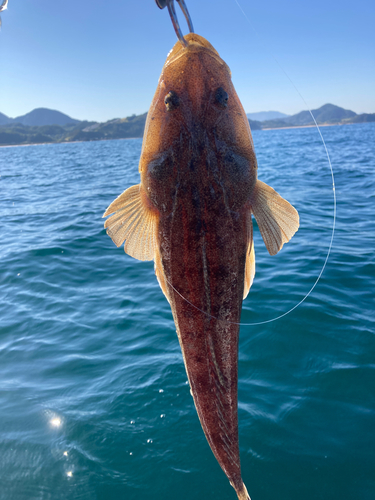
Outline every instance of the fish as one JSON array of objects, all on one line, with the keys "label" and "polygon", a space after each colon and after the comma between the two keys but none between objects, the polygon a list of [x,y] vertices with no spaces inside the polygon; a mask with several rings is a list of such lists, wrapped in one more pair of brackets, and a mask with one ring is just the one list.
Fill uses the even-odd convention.
[{"label": "fish", "polygon": [[111,216],[104,222],[107,233],[118,247],[124,244],[125,253],[139,260],[154,260],[156,278],[171,307],[192,396],[204,433],[213,453],[237,494],[239,500],[249,500],[250,496],[242,479],[239,452],[237,395],[239,326],[243,299],[248,295],[255,275],[255,259],[252,218],[253,214],[269,253],[274,256],[299,228],[298,211],[269,186],[257,178],[257,162],[249,122],[232,82],[230,69],[210,43],[200,35],[192,33],[185,36],[187,47],[178,41],[167,56],[146,121],[139,165],[141,183],[128,188],[110,204],[103,217]]}]

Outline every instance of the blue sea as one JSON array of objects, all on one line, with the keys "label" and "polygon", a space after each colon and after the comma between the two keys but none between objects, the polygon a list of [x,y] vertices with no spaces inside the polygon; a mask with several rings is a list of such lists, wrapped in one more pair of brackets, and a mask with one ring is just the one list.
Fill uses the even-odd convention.
[{"label": "blue sea", "polygon": [[[236,496],[205,440],[191,397],[170,308],[157,283],[152,262],[139,262],[115,247],[103,228],[102,214],[113,199],[131,185],[139,183],[138,163],[141,139],[0,148],[0,500],[177,500],[204,499],[235,500]],[[241,327],[239,357],[239,427],[242,474],[252,500],[374,500],[375,487],[375,124],[322,127],[334,171],[337,200],[336,228],[329,260],[318,284],[303,304],[277,321]],[[260,323],[282,315],[300,302],[313,286],[323,266],[330,245],[334,219],[332,179],[324,148],[316,128],[254,131],[260,179],[272,186],[298,209],[302,223],[298,232],[276,257],[269,256],[255,224],[256,277],[252,288],[243,305],[242,323]]]}]

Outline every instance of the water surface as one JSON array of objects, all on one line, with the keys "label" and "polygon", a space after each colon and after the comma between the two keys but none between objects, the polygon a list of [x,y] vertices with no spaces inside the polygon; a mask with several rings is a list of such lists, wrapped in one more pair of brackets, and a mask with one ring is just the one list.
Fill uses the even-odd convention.
[{"label": "water surface", "polygon": [[[100,142],[0,148],[0,210],[2,226],[0,249],[0,500],[120,499],[186,500],[194,498],[235,499],[235,494],[216,461],[203,435],[190,393],[170,309],[156,281],[152,263],[136,261],[114,246],[103,228],[102,214],[111,201],[126,188],[139,182],[138,164],[141,139]],[[337,226],[331,254],[325,273],[309,298],[297,309],[280,320],[263,325],[241,327],[239,374],[239,431],[243,477],[253,500],[374,499],[375,490],[375,344],[374,340],[375,124],[322,127],[335,171],[337,202]],[[325,153],[316,129],[254,131],[260,179],[270,184],[299,209],[301,229],[276,257],[270,257],[255,226],[256,277],[250,293],[244,304],[242,322],[263,322],[287,311],[300,301],[313,285],[321,269],[329,246],[333,221],[332,181]]]}]

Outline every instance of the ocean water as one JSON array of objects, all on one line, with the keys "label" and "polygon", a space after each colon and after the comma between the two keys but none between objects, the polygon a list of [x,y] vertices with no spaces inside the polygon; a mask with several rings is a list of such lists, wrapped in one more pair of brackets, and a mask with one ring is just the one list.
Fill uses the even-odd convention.
[{"label": "ocean water", "polygon": [[[170,309],[157,283],[151,262],[138,262],[115,247],[103,228],[102,214],[111,201],[126,188],[139,182],[138,166],[141,139],[100,142],[0,148],[0,445],[0,500],[195,499],[235,500],[236,496],[210,450],[199,423],[190,393]],[[318,284],[306,301],[284,318],[264,325],[241,326],[239,361],[239,425],[242,474],[252,500],[375,499],[375,243],[375,124],[322,127],[335,173],[337,201],[336,230],[329,262]],[[267,321],[293,308],[312,287],[324,263],[331,239],[333,220],[333,197],[331,176],[322,143],[315,128],[253,132],[259,166],[259,178],[271,185],[298,208],[302,224],[298,232],[276,257],[269,256],[255,225],[256,277],[245,303],[241,320],[246,323]]]}]

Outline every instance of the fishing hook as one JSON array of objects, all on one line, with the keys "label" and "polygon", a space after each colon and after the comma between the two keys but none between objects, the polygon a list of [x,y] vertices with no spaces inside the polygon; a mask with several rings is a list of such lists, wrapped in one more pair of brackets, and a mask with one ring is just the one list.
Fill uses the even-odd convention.
[{"label": "fishing hook", "polygon": [[[2,12],[7,9],[8,4],[8,0],[3,0],[2,4],[0,6],[0,12]],[[0,19],[0,29],[2,24],[1,16]]]},{"label": "fishing hook", "polygon": [[3,1],[0,7],[0,12],[1,12],[7,9],[8,4],[8,0],[3,0]]},{"label": "fishing hook", "polygon": [[[165,8],[167,5],[171,20],[177,36],[180,41],[186,48],[188,44],[184,38],[180,28],[179,24],[174,5],[174,0],[155,0],[157,5],[161,9]],[[194,30],[191,18],[184,0],[177,0],[178,3],[185,17],[189,27],[190,32],[194,34]]]}]

